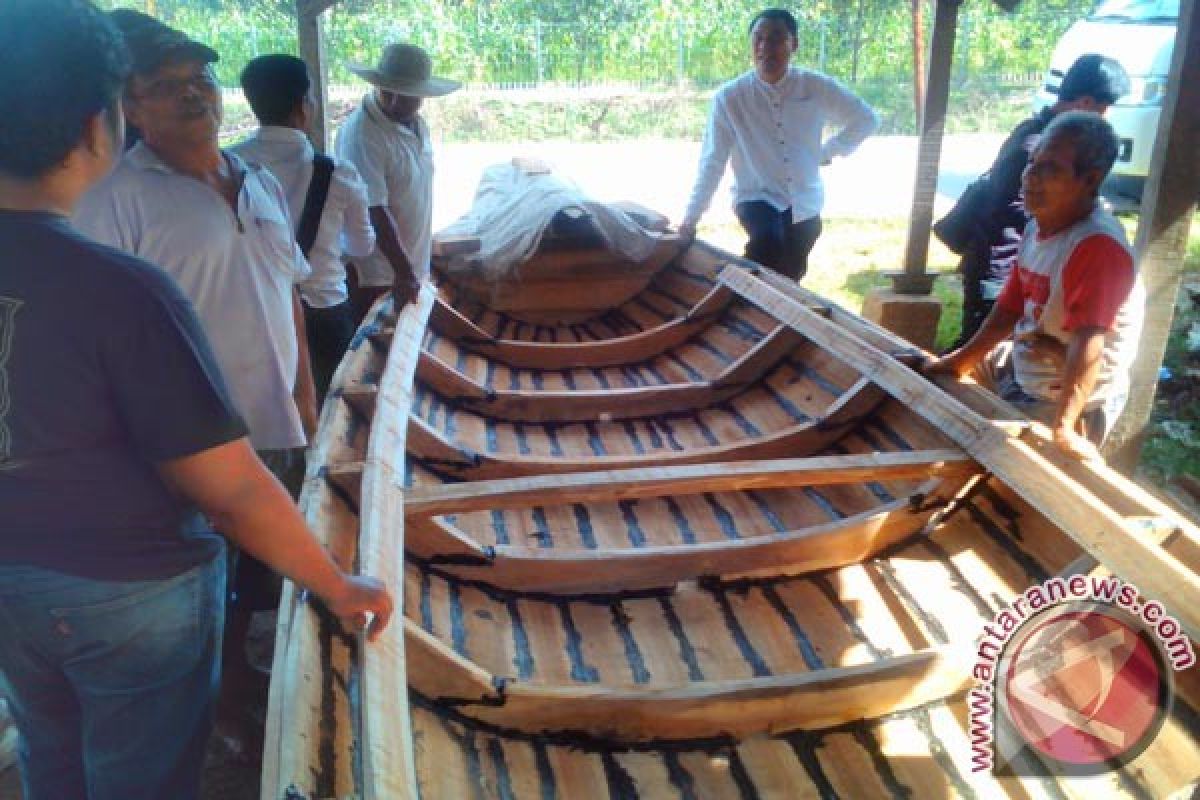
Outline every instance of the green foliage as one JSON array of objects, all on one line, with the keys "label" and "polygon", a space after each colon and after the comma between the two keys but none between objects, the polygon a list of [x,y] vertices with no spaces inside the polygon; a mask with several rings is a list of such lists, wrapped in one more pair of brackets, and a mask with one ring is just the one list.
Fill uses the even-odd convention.
[{"label": "green foliage", "polygon": [[[412,40],[432,51],[438,72],[472,83],[492,86],[631,82],[641,86],[713,88],[748,68],[747,23],[764,4],[759,0],[716,0],[696,4],[678,0],[445,0],[343,0],[326,15],[327,54],[331,84],[354,84],[345,62],[374,62],[382,45],[391,40]],[[1026,112],[1028,93],[1048,64],[1052,47],[1066,27],[1090,9],[1092,0],[1028,0],[1012,15],[983,0],[964,3],[960,17],[955,66],[955,103],[967,105],[967,113],[951,116],[970,120],[959,129],[1003,129]],[[908,0],[810,0],[792,7],[801,25],[796,62],[822,70],[850,84],[881,111],[888,132],[910,132],[915,128],[912,97],[912,16]],[[224,86],[235,86],[240,68],[253,56],[270,52],[297,52],[291,0],[101,0],[101,5],[153,6],[160,17],[214,46],[223,56],[217,72]],[[932,3],[926,0],[926,36],[932,25]],[[1014,102],[1007,102],[1016,87],[1027,93]]]}]

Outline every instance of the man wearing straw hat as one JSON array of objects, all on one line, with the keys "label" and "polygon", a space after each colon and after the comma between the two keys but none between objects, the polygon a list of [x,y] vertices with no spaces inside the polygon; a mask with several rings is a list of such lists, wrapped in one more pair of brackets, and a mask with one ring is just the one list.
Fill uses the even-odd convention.
[{"label": "man wearing straw hat", "polygon": [[444,96],[460,88],[460,83],[433,76],[430,58],[419,46],[397,43],[386,47],[376,67],[354,64],[347,67],[374,87],[341,128],[337,141],[337,156],[354,164],[367,186],[370,219],[376,235],[376,249],[371,255],[354,263],[353,277],[357,279],[350,296],[360,319],[372,303],[390,285],[399,303],[414,301],[421,282],[428,278],[432,244],[433,153],[428,126],[419,113],[424,98]]}]

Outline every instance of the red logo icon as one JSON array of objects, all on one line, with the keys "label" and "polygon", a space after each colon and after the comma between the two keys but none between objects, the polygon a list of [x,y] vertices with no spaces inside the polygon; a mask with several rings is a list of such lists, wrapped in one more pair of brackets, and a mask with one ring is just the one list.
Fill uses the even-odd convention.
[{"label": "red logo icon", "polygon": [[1108,606],[1067,607],[1034,622],[1014,638],[999,676],[1001,704],[1015,732],[1043,763],[1052,762],[1068,773],[1085,774],[1110,769],[1137,756],[1155,736],[1166,715],[1169,698],[1169,673],[1158,648],[1146,633],[1124,619],[1123,614]]}]

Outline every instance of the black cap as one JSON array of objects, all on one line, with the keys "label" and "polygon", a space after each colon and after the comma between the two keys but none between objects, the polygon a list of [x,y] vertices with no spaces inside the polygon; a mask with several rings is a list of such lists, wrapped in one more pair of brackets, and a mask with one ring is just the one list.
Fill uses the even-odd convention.
[{"label": "black cap", "polygon": [[170,27],[151,16],[131,9],[118,9],[109,13],[109,17],[122,33],[132,61],[132,73],[145,74],[153,71],[169,60],[208,63],[218,62],[219,56],[215,50],[189,37],[181,31]]},{"label": "black cap", "polygon": [[1122,66],[1114,59],[1097,54],[1086,54],[1078,58],[1066,72],[1059,89],[1059,99],[1068,102],[1084,97],[1090,97],[1103,104],[1110,105],[1130,91],[1130,83],[1128,75]]}]

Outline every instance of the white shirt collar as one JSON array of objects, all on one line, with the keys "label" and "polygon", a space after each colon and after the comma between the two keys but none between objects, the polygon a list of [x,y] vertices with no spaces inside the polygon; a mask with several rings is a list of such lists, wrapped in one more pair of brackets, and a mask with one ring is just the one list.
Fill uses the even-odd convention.
[{"label": "white shirt collar", "polygon": [[770,93],[785,95],[790,91],[800,72],[795,66],[790,66],[783,77],[777,83],[772,84],[759,77],[756,71],[753,72],[755,83]]},{"label": "white shirt collar", "polygon": [[415,136],[420,140],[424,126],[422,117],[417,114],[411,127],[407,124],[395,121],[387,117],[379,105],[377,96],[374,92],[370,92],[363,98],[363,106],[368,116],[374,122],[389,130],[393,130],[411,136]]},{"label": "white shirt collar", "polygon": [[293,145],[308,151],[312,151],[312,146],[305,132],[294,128],[282,126],[261,126],[252,134],[252,138],[275,145]]},{"label": "white shirt collar", "polygon": [[[137,169],[183,175],[162,160],[143,140],[139,140],[122,158]],[[229,159],[234,166],[246,172],[250,172],[259,170],[258,165],[247,163],[235,153],[227,149],[222,149],[222,153]]]}]

